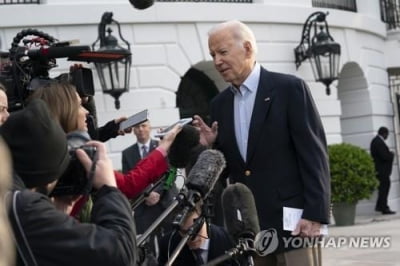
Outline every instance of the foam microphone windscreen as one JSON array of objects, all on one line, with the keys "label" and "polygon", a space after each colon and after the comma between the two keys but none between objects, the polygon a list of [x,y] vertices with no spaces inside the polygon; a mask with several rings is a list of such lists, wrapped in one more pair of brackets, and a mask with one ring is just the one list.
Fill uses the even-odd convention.
[{"label": "foam microphone windscreen", "polygon": [[129,2],[137,9],[141,9],[139,10],[145,9],[153,5],[154,4],[154,0],[129,0]]},{"label": "foam microphone windscreen", "polygon": [[225,225],[228,232],[233,238],[236,241],[241,238],[248,238],[253,239],[260,230],[259,222],[255,202],[254,197],[250,189],[245,185],[241,183],[236,183],[227,186],[222,195],[222,203]]},{"label": "foam microphone windscreen", "polygon": [[185,168],[188,164],[191,158],[192,154],[192,149],[200,144],[200,134],[198,130],[194,127],[190,125],[185,125],[182,129],[177,135],[174,141],[169,150],[168,157],[169,163],[173,166],[177,168]]},{"label": "foam microphone windscreen", "polygon": [[189,190],[193,190],[198,191],[201,195],[204,200],[213,188],[219,176],[224,168],[226,164],[225,159],[223,155],[220,151],[209,149],[207,149],[200,154],[196,162],[193,166],[187,178],[185,185]]}]

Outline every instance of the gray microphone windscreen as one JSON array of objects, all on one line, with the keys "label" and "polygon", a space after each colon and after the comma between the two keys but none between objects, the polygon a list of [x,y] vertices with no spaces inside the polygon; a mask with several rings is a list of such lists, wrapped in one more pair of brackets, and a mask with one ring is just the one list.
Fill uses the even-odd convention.
[{"label": "gray microphone windscreen", "polygon": [[196,162],[193,166],[188,176],[187,180],[185,184],[188,189],[196,190],[200,193],[203,198],[207,198],[208,194],[213,188],[218,178],[222,171],[225,167],[226,163],[223,154],[219,151],[211,149],[208,149],[201,152]]}]

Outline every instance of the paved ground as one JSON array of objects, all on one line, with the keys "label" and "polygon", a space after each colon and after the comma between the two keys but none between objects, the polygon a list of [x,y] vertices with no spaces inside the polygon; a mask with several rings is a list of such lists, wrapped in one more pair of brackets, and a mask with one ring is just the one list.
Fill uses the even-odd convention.
[{"label": "paved ground", "polygon": [[[369,217],[357,217],[355,225],[351,226],[339,227],[333,226],[329,227],[329,236],[326,240],[333,240],[326,243],[326,247],[322,248],[323,266],[400,266],[400,215],[377,215]],[[343,247],[337,247],[340,240]],[[353,241],[353,247],[351,247],[350,241]],[[375,248],[370,246],[375,244]],[[380,245],[382,247],[376,247]]]}]

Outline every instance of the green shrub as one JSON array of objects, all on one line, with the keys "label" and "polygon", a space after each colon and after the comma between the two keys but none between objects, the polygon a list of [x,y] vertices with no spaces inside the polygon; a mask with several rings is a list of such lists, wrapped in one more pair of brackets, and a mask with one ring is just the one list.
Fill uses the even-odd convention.
[{"label": "green shrub", "polygon": [[378,182],[376,178],[374,164],[371,156],[362,148],[346,143],[338,144],[329,145],[328,149],[329,153],[331,180],[332,202],[335,203],[355,203],[360,200],[369,198],[378,185]]}]

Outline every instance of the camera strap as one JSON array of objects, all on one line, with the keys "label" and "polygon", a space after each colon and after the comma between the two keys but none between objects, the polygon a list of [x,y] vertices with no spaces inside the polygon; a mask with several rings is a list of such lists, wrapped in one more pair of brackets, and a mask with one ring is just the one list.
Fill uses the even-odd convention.
[{"label": "camera strap", "polygon": [[87,184],[84,189],[82,194],[85,195],[89,195],[92,190],[93,184],[93,178],[95,173],[97,161],[98,161],[98,155],[97,151],[96,151],[92,160],[92,164],[90,169],[87,175],[88,180]]},{"label": "camera strap", "polygon": [[9,208],[9,214],[10,222],[12,226],[14,234],[14,241],[16,245],[19,257],[21,259],[25,266],[36,266],[38,265],[28,242],[21,224],[17,211],[17,200],[18,194],[22,191],[13,191],[7,193],[6,198],[6,202]]}]

